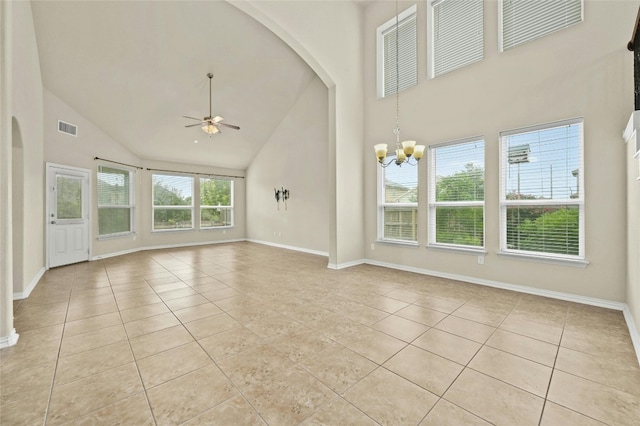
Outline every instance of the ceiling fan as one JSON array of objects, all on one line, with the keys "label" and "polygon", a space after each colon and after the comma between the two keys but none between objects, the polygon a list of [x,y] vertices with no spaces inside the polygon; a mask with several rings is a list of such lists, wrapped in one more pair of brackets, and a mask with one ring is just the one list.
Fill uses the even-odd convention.
[{"label": "ceiling fan", "polygon": [[202,126],[203,131],[211,136],[212,135],[220,132],[220,126],[231,128],[237,130],[241,127],[234,125],[230,124],[222,123],[223,118],[220,116],[213,116],[211,110],[211,87],[213,75],[212,73],[208,73],[207,76],[209,79],[209,95],[210,105],[209,116],[203,118],[203,119],[187,116],[182,117],[198,121],[198,123],[187,125],[184,127],[189,127]]}]

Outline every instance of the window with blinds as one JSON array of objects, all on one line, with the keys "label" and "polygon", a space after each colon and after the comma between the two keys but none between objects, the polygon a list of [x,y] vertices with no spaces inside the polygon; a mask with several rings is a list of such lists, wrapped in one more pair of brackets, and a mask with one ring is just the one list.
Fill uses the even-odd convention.
[{"label": "window with blinds", "polygon": [[416,5],[414,5],[398,15],[398,23],[395,16],[377,29],[378,86],[378,97],[385,97],[396,93],[417,84],[417,40]]},{"label": "window with blinds", "polygon": [[433,146],[430,147],[430,157],[429,226],[429,245],[456,248],[469,248],[476,249],[484,247],[484,141],[480,137]]},{"label": "window with blinds", "polygon": [[153,231],[184,229],[193,229],[193,189],[194,181],[193,177],[187,176],[154,174],[152,175],[153,195]]},{"label": "window with blinds", "polygon": [[501,133],[501,251],[508,252],[574,259],[584,259],[584,218],[583,169],[583,119],[574,120]]},{"label": "window with blinds", "polygon": [[[417,242],[418,185],[418,168],[407,164],[399,166],[392,163],[386,168],[380,168],[379,189],[379,240]],[[388,157],[395,159],[395,155]]]},{"label": "window with blinds", "polygon": [[221,227],[229,227],[233,226],[233,181],[225,179],[200,178],[200,228],[205,229]]},{"label": "window with blinds", "polygon": [[505,50],[546,35],[553,32],[583,21],[583,0],[500,0],[500,23],[501,49]]},{"label": "window with blinds", "polygon": [[478,61],[483,58],[483,0],[436,0],[431,3],[432,35],[431,39],[432,43],[431,49],[432,61],[431,77],[435,77]]},{"label": "window with blinds", "polygon": [[102,166],[98,166],[97,179],[98,217],[99,236],[112,236],[127,235],[133,233],[133,211],[134,207],[133,196],[133,182],[134,172],[129,170],[112,167]]}]

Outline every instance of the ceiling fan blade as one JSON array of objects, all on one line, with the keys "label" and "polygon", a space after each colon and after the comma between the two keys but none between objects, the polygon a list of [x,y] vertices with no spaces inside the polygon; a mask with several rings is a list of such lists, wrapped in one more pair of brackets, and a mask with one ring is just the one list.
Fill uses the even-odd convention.
[{"label": "ceiling fan blade", "polygon": [[230,128],[237,130],[240,130],[240,128],[239,126],[218,122],[220,123],[217,123],[218,126],[222,126]]},{"label": "ceiling fan blade", "polygon": [[202,123],[197,123],[189,125],[184,126],[186,127],[189,127],[202,126],[204,122],[200,122]]},{"label": "ceiling fan blade", "polygon": [[214,123],[218,123],[224,120],[224,118],[220,116],[216,116],[212,119]]},{"label": "ceiling fan blade", "polygon": [[204,121],[201,118],[197,118],[188,116],[183,116],[183,118],[186,118],[199,121]]}]

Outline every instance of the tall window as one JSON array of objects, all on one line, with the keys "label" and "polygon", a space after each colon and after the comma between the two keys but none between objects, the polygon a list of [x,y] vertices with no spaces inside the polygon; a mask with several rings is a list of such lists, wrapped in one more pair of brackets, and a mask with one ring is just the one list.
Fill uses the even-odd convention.
[{"label": "tall window", "polygon": [[449,143],[430,147],[430,158],[431,162],[430,173],[429,208],[429,245],[476,249],[484,247],[484,141],[480,138]]},{"label": "tall window", "polygon": [[132,171],[113,167],[102,166],[98,166],[97,179],[99,236],[110,236],[127,235],[133,233],[133,221],[134,197],[133,188],[134,172]]},{"label": "tall window", "polygon": [[385,97],[417,84],[417,49],[416,4],[397,15],[398,24],[396,32],[396,16],[377,28],[377,59],[378,97]]},{"label": "tall window", "polygon": [[379,240],[417,242],[418,185],[418,168],[407,164],[399,167],[393,163],[386,168],[380,168],[379,179]]},{"label": "tall window", "polygon": [[206,178],[200,178],[200,226],[202,229],[219,227],[229,227],[233,226],[233,180]]},{"label": "tall window", "polygon": [[193,229],[193,192],[194,178],[186,176],[152,174],[153,192],[153,230]]},{"label": "tall window", "polygon": [[500,49],[505,50],[583,21],[583,0],[500,0],[499,5],[499,22],[500,28],[499,33],[501,40]]},{"label": "tall window", "polygon": [[501,251],[559,258],[584,259],[584,209],[582,149],[583,145],[583,122],[581,118],[567,121],[501,133]]},{"label": "tall window", "polygon": [[431,64],[430,76],[434,77],[481,60],[483,56],[483,0],[435,0],[431,3],[430,26],[432,30],[430,55],[432,59]]}]

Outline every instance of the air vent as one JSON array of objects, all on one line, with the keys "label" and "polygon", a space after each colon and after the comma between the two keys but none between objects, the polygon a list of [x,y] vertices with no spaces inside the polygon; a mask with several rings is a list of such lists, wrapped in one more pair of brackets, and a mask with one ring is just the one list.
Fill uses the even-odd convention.
[{"label": "air vent", "polygon": [[77,126],[63,121],[58,120],[58,131],[72,136],[76,136],[77,138]]}]

